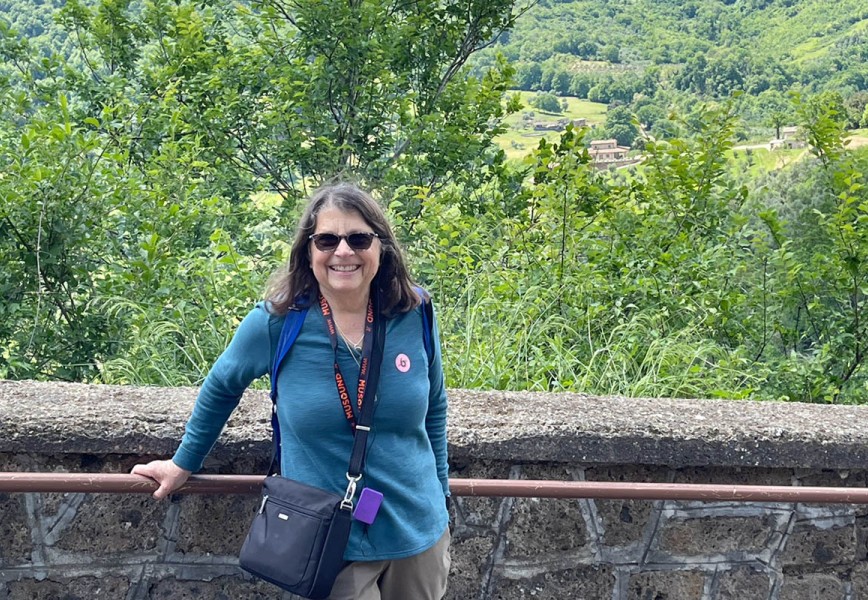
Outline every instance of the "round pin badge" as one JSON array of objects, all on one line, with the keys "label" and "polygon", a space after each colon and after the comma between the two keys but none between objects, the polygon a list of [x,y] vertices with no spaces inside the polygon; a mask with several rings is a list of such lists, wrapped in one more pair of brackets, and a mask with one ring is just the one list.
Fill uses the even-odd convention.
[{"label": "round pin badge", "polygon": [[396,358],[395,363],[396,367],[400,372],[405,373],[409,371],[411,365],[409,357],[405,354],[401,353]]}]

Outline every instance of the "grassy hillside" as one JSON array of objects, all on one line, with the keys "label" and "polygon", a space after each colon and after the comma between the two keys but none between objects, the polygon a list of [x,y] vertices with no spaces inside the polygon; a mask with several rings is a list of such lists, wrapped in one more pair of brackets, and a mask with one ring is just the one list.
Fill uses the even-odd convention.
[{"label": "grassy hillside", "polygon": [[579,119],[586,119],[587,125],[591,126],[603,123],[607,107],[603,104],[591,102],[573,97],[564,97],[568,105],[566,110],[561,113],[553,113],[541,111],[531,106],[530,101],[534,94],[530,92],[519,92],[524,108],[506,119],[505,124],[509,127],[509,131],[495,140],[505,150],[508,159],[520,159],[527,155],[532,149],[538,145],[540,139],[544,138],[551,142],[558,141],[559,131],[541,131],[534,128],[534,123],[542,123],[553,124],[564,119],[574,120]]}]

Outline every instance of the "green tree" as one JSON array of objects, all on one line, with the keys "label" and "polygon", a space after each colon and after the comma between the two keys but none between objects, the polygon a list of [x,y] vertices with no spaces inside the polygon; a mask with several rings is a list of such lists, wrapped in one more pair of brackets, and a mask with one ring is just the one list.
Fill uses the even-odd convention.
[{"label": "green tree", "polygon": [[517,88],[521,90],[528,91],[539,89],[542,76],[542,69],[539,63],[519,62],[516,67],[515,83]]},{"label": "green tree", "polygon": [[616,139],[619,145],[627,146],[628,147],[632,146],[639,133],[639,129],[633,115],[627,107],[623,106],[616,106],[608,110],[606,114],[606,119],[604,127],[604,134],[608,137]]},{"label": "green tree", "polygon": [[531,98],[529,102],[530,105],[540,110],[552,113],[560,114],[563,110],[560,102],[555,94],[548,92],[540,92]]},{"label": "green tree", "polygon": [[793,122],[795,115],[792,104],[781,92],[774,90],[766,90],[759,94],[757,101],[764,122],[775,129],[775,139],[781,139],[780,129],[785,125]]},{"label": "green tree", "polygon": [[863,115],[868,107],[868,91],[860,91],[849,95],[845,100],[844,105],[846,113],[847,127],[854,129],[860,127]]}]

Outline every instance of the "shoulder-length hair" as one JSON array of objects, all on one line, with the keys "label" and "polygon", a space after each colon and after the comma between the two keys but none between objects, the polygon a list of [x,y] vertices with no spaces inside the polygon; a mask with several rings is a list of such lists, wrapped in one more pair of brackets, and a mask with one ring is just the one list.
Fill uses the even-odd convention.
[{"label": "shoulder-length hair", "polygon": [[359,214],[377,235],[382,249],[379,269],[371,285],[371,294],[379,293],[380,312],[390,317],[402,312],[406,312],[418,306],[421,300],[415,290],[401,249],[394,236],[384,211],[368,193],[350,183],[339,183],[321,187],[311,196],[299,222],[288,261],[272,275],[267,285],[265,297],[273,314],[282,315],[294,307],[308,305],[316,301],[319,293],[319,287],[312,270],[310,261],[309,236],[315,232],[318,216],[324,209],[333,208],[347,212],[353,211]]}]

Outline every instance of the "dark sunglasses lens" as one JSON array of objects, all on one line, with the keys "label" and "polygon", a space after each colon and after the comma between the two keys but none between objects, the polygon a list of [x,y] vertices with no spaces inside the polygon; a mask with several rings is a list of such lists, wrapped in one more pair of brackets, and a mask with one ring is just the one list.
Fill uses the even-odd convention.
[{"label": "dark sunglasses lens", "polygon": [[327,251],[336,249],[340,242],[340,237],[333,234],[321,234],[314,237],[315,246],[321,251]]},{"label": "dark sunglasses lens", "polygon": [[362,250],[370,248],[372,244],[373,236],[365,233],[354,233],[346,237],[349,247],[355,250]]}]

